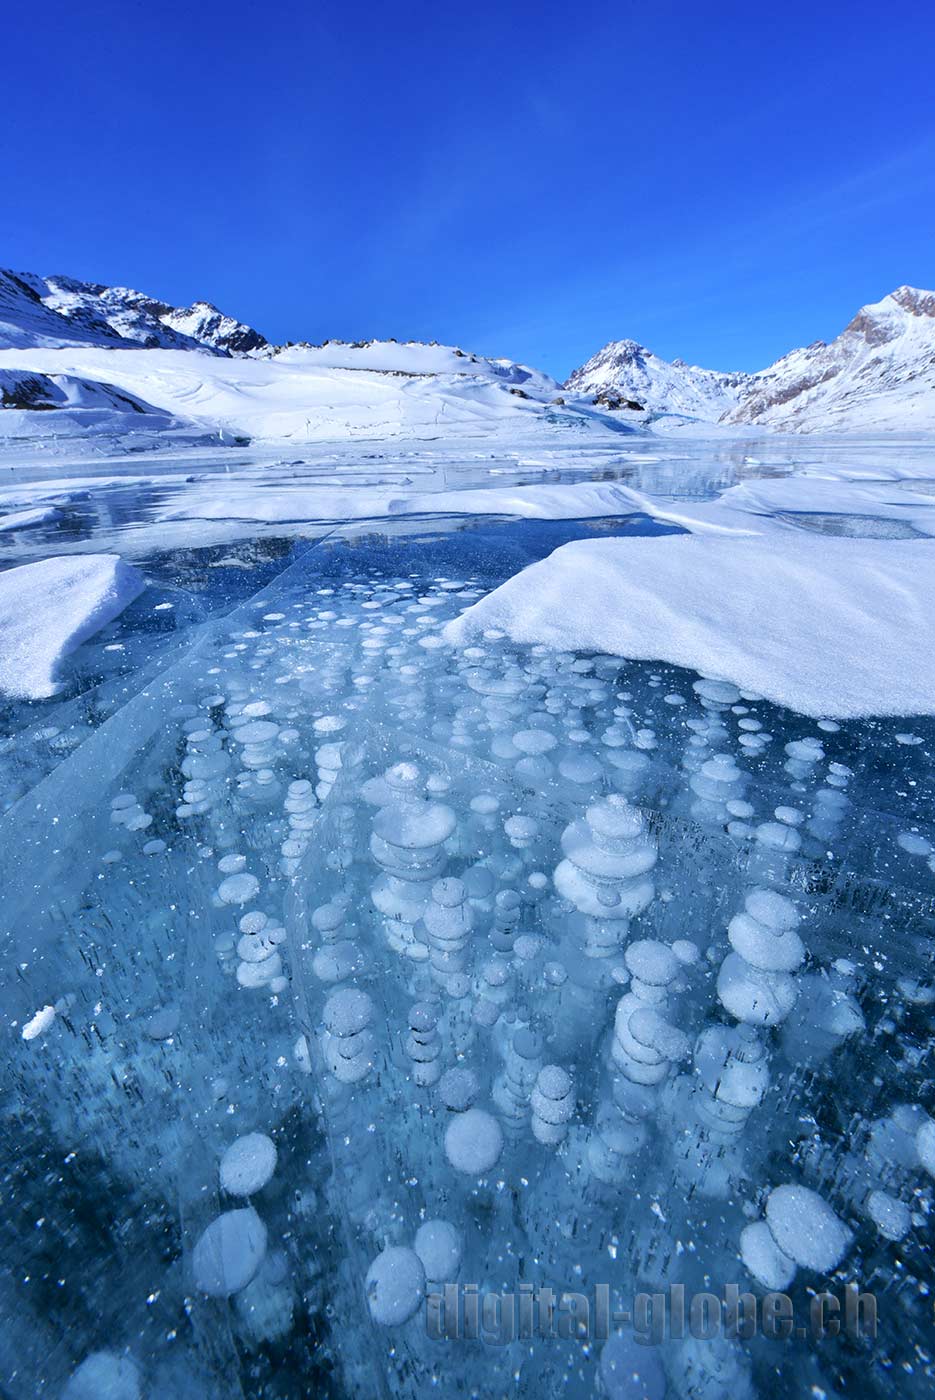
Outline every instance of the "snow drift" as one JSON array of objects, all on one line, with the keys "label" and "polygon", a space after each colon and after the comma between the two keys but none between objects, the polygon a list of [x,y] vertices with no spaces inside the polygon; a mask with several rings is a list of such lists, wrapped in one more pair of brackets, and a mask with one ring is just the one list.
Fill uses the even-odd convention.
[{"label": "snow drift", "polygon": [[42,699],[55,693],[57,669],[64,658],[122,612],[145,589],[145,580],[138,570],[112,554],[52,558],[14,568],[0,574],[0,692],[16,698]]},{"label": "snow drift", "polygon": [[801,541],[789,535],[780,540],[690,536],[582,541],[569,544],[515,576],[448,625],[444,636],[454,644],[465,643],[490,628],[505,631],[514,641],[673,663],[722,679],[807,715],[843,718],[876,714],[909,715],[935,712],[935,621],[930,604],[935,582],[935,555],[929,542],[821,538]]}]

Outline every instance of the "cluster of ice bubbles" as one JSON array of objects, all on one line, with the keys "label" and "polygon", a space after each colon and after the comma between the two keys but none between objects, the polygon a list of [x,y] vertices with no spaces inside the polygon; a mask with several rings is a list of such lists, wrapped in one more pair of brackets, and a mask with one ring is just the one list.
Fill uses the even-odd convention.
[{"label": "cluster of ice bubbles", "polygon": [[[900,1298],[882,1344],[913,1384],[932,1373],[915,1342],[926,1303],[935,1160],[930,1077],[933,942],[915,893],[902,910],[890,887],[916,888],[932,850],[917,821],[894,829],[882,863],[859,756],[835,723],[795,723],[725,681],[510,644],[495,632],[457,654],[442,643],[438,625],[478,592],[471,581],[369,577],[339,586],[285,591],[276,609],[234,626],[175,690],[158,757],[123,775],[90,882],[115,928],[145,881],[150,920],[93,980],[72,952],[74,981],[23,1025],[19,1082],[37,1090],[39,1056],[82,1078],[82,1114],[134,1124],[154,1103],[159,1073],[208,1085],[191,1124],[206,1163],[181,1260],[150,1280],[154,1294],[226,1305],[239,1344],[256,1357],[284,1348],[318,1316],[329,1365],[347,1393],[376,1393],[375,1366],[401,1394],[426,1394],[441,1366],[466,1392],[706,1398],[770,1394],[776,1343],[668,1338],[641,1348],[623,1331],[583,1344],[573,1336],[491,1347],[430,1337],[425,1308],[453,1283],[493,1297],[524,1279],[583,1294],[609,1283],[616,1303],[678,1283],[692,1293],[735,1282],[754,1293],[835,1288],[852,1279]],[[60,1392],[70,1400],[190,1394],[137,1328],[80,1358]],[[98,1046],[82,1061],[79,1042],[120,992],[119,1017],[144,1029],[120,1063],[141,1087],[139,1105],[113,1108],[114,1056]],[[870,1364],[858,1342],[848,1355],[789,1350],[796,1379],[832,1392]],[[166,1159],[144,1170],[169,1196],[182,1140],[165,1128]],[[111,1149],[124,1183],[141,1169],[130,1140]],[[50,1127],[65,1144],[76,1122],[61,1094]],[[194,997],[171,971],[187,955],[199,966]],[[193,1014],[222,1039],[200,1036],[195,1067]],[[295,1133],[321,1144],[294,1157]],[[899,750],[911,768],[918,745]]]}]

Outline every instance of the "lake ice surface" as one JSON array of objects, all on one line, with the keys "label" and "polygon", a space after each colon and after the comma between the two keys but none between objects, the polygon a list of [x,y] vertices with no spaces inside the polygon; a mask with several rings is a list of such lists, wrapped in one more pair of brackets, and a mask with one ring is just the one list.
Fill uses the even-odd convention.
[{"label": "lake ice surface", "polygon": [[[148,590],[67,661],[52,699],[7,702],[0,774],[5,949],[1,1388],[12,1396],[186,1397],[430,1394],[608,1396],[929,1395],[934,1143],[932,719],[813,720],[677,667],[476,637],[458,650],[439,643],[441,626],[520,570],[574,539],[680,530],[803,532],[781,512],[828,513],[829,480],[841,516],[906,521],[924,536],[932,495],[905,488],[934,476],[930,449],[778,442],[741,449],[723,443],[453,460],[430,450],[306,463],[150,458],[134,483],[112,461],[67,463],[6,482],[4,512],[55,504],[62,517],[2,536],[4,561],[115,551],[145,572]],[[783,1289],[807,1323],[813,1293],[854,1281],[877,1298],[877,1340],[664,1337],[657,1346],[565,1335],[497,1344],[430,1337],[425,1296],[452,1281],[490,1295],[532,1284],[586,1295],[607,1284],[616,1310],[679,1283],[693,1293]],[[575,520],[560,491],[578,484],[590,506]],[[365,513],[371,491],[393,518],[340,520]],[[272,484],[278,504],[243,514]]]}]

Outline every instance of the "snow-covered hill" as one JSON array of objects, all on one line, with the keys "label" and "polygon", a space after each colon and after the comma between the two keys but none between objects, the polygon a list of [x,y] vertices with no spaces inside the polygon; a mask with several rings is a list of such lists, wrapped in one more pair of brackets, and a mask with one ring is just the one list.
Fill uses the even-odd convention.
[{"label": "snow-covered hill", "polygon": [[607,400],[610,396],[638,402],[653,417],[679,416],[694,423],[755,426],[795,432],[935,431],[935,294],[903,285],[879,302],[864,306],[836,339],[792,351],[759,373],[722,373],[663,359],[631,340],[612,342],[568,378],[565,388],[571,393]]},{"label": "snow-covered hill", "polygon": [[60,276],[46,277],[0,269],[0,348],[26,348],[89,345],[98,346],[135,344],[146,348],[207,349],[219,354],[256,350],[266,345],[265,338],[255,330],[222,313],[208,302],[197,302],[187,308],[178,308],[131,289],[107,287]]},{"label": "snow-covered hill", "polygon": [[353,342],[330,340],[319,346],[304,345],[270,348],[265,352],[278,363],[321,369],[343,369],[406,376],[456,376],[466,379],[486,379],[522,388],[527,392],[556,396],[560,390],[557,381],[541,371],[503,358],[493,359],[437,343],[385,341]]},{"label": "snow-covered hill", "polygon": [[[106,385],[199,431],[265,441],[299,442],[349,439],[483,437],[502,432],[528,434],[561,430],[605,434],[628,430],[625,425],[585,404],[577,407],[556,403],[555,382],[521,365],[459,354],[453,347],[377,343],[357,349],[340,345],[222,358],[200,351],[165,349],[126,349],[89,346],[0,350],[0,370],[61,381],[61,377]],[[17,419],[0,410],[0,438],[11,427],[21,434],[24,408]],[[51,413],[30,413],[37,432],[48,430]],[[135,429],[145,431],[146,421],[141,415]]]},{"label": "snow-covered hill", "polygon": [[18,444],[31,443],[48,447],[53,440],[81,437],[158,435],[185,429],[186,424],[169,411],[163,411],[132,392],[120,389],[95,375],[84,377],[71,373],[56,372],[53,364],[51,373],[19,368],[0,368],[0,440]]}]

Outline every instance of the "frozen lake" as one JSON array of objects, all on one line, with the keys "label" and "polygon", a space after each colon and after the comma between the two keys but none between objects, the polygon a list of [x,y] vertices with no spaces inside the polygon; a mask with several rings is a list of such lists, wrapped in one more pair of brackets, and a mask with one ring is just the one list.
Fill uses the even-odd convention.
[{"label": "frozen lake", "polygon": [[[341,446],[287,461],[271,449],[3,460],[1,512],[51,506],[54,520],[0,534],[0,560],[7,568],[67,554],[117,553],[141,569],[148,586],[121,614],[65,660],[56,696],[4,701],[0,777],[5,1056],[2,1243],[3,1385],[11,1396],[101,1400],[392,1395],[680,1397],[931,1394],[935,821],[931,717],[807,718],[718,677],[662,662],[514,642],[497,627],[452,647],[442,627],[528,566],[574,540],[678,538],[697,531],[791,541],[915,548],[935,531],[935,450],[920,443],[670,441],[466,451]],[[781,1294],[794,1318],[789,1337],[739,1336],[696,1300],[734,1285],[757,1301]],[[848,1305],[848,1284],[873,1297],[877,1334],[814,1335],[816,1295]],[[690,1317],[679,1336],[673,1290],[682,1287]],[[542,1316],[546,1289],[557,1297],[549,1336]]]}]

